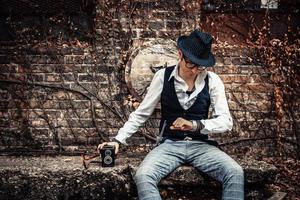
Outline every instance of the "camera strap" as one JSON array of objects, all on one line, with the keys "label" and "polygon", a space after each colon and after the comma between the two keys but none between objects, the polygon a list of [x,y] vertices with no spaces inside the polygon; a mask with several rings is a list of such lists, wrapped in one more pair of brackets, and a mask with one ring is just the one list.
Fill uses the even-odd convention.
[{"label": "camera strap", "polygon": [[164,132],[164,131],[167,124],[165,119],[161,130],[159,135],[156,137],[156,141],[155,146],[157,146],[161,143],[162,139],[162,136]]},{"label": "camera strap", "polygon": [[85,169],[88,169],[90,161],[91,160],[95,158],[100,156],[99,153],[95,153],[97,154],[93,154],[89,156],[85,155],[87,154],[82,154],[81,156],[81,160],[83,165]]}]

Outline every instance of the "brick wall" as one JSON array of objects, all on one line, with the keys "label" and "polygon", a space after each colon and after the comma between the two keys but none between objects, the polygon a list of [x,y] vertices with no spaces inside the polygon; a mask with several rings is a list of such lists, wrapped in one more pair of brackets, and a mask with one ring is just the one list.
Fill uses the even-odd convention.
[{"label": "brick wall", "polygon": [[[198,27],[211,32],[217,41],[213,47],[217,60],[216,67],[212,70],[220,75],[225,84],[230,108],[235,121],[234,130],[216,138],[221,142],[231,142],[246,139],[243,143],[227,145],[228,152],[234,148],[238,152],[254,154],[253,147],[261,146],[260,153],[269,154],[274,152],[275,144],[274,139],[269,139],[276,136],[276,121],[274,95],[274,85],[271,80],[270,71],[259,62],[255,62],[258,50],[245,45],[243,35],[249,31],[239,17],[220,13],[208,13],[202,10],[199,1],[188,2],[182,1],[140,1],[120,2],[116,1],[106,2],[99,1],[95,6],[94,24],[92,41],[81,40],[76,38],[71,41],[54,38],[51,43],[43,39],[26,41],[18,38],[13,41],[2,41],[0,47],[0,146],[2,151],[21,150],[25,149],[49,151],[58,150],[67,152],[78,151],[94,146],[102,140],[114,136],[126,120],[129,114],[135,108],[130,104],[125,103],[131,100],[129,91],[124,80],[124,70],[133,48],[139,46],[145,41],[160,38],[176,39],[179,35],[188,33]],[[148,131],[156,135],[159,113],[155,113],[143,128],[128,141],[135,146],[150,141],[142,135]],[[220,22],[224,16],[230,19],[235,19],[234,27],[240,27],[240,35],[233,36],[232,30]],[[287,120],[285,133],[294,140],[295,127]],[[210,18],[219,19],[213,24],[209,22]],[[270,138],[262,140],[255,141],[250,138]],[[289,147],[290,151],[294,152],[294,147]],[[299,120],[299,109],[296,114]],[[20,20],[20,24],[28,22]]]}]

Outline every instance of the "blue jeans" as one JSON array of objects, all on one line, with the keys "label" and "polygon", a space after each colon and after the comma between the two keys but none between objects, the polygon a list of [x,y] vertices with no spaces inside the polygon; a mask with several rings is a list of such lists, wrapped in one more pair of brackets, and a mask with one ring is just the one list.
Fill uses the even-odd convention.
[{"label": "blue jeans", "polygon": [[228,155],[215,146],[199,141],[178,141],[166,140],[165,142],[154,149],[148,154],[140,165],[134,177],[138,192],[139,200],[161,200],[157,185],[161,179],[165,177],[179,166],[185,163],[190,164],[199,170],[207,174],[222,183],[222,199],[231,200],[244,200],[244,175],[242,167]]}]

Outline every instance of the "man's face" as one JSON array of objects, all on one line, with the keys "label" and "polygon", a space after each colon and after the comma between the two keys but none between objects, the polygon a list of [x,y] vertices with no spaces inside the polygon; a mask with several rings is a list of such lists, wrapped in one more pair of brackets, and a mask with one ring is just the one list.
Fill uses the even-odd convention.
[{"label": "man's face", "polygon": [[202,66],[200,66],[191,62],[188,58],[185,57],[181,51],[179,51],[179,54],[180,60],[182,63],[183,69],[182,69],[184,73],[186,73],[190,75],[197,75],[199,74],[207,68],[208,67]]}]

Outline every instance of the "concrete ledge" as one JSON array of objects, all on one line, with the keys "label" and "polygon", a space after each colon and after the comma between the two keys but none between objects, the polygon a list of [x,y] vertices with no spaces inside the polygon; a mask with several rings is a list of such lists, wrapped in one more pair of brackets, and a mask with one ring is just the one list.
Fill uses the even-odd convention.
[{"label": "concrete ledge", "polygon": [[[50,199],[62,199],[66,200],[81,199],[136,199],[136,191],[132,176],[142,159],[128,158],[121,158],[117,159],[116,166],[112,168],[101,168],[99,162],[92,162],[88,170],[84,169],[79,156],[57,156],[51,157],[47,156],[33,157],[16,157],[0,156],[0,199],[29,199],[33,200]],[[240,160],[236,159],[244,168],[247,181],[247,187],[260,187],[268,183],[272,183],[275,179],[277,171],[275,167],[264,162],[260,162],[249,159]],[[218,183],[200,175],[193,167],[183,166],[176,170],[168,177],[161,182],[161,186],[166,185],[196,186],[207,185],[209,181],[213,185]]]}]

